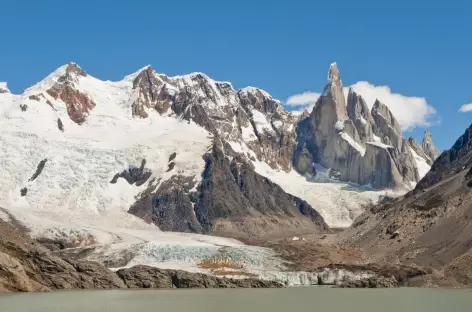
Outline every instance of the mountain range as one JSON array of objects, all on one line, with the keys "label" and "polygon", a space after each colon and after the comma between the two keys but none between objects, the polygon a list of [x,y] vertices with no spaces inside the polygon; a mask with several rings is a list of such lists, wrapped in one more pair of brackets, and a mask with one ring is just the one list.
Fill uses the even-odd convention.
[{"label": "mountain range", "polygon": [[280,238],[312,233],[331,233],[333,228],[348,227],[360,215],[378,202],[407,193],[412,194],[443,177],[431,176],[438,161],[446,161],[434,145],[430,131],[426,131],[421,145],[413,138],[404,138],[399,124],[387,106],[379,101],[368,103],[352,89],[345,98],[340,72],[335,62],[330,65],[326,87],[311,112],[306,110],[300,115],[287,111],[282,103],[263,90],[253,87],[235,90],[229,82],[216,81],[202,73],[171,77],[157,72],[149,65],[117,82],[103,81],[89,75],[78,64],[70,63],[59,68],[20,95],[11,94],[5,82],[0,84],[0,160],[2,164],[0,194],[0,217],[24,227],[31,236],[54,250],[94,248],[87,258],[117,267],[158,263],[162,268],[182,265],[183,252],[193,265],[224,245],[232,250],[232,257],[241,257],[256,270],[272,260],[270,253],[251,258],[258,251],[233,240]]}]

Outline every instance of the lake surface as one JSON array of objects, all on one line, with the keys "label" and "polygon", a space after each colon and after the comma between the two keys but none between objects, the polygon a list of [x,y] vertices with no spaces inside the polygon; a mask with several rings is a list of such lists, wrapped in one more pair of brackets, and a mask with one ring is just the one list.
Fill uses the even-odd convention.
[{"label": "lake surface", "polygon": [[157,311],[174,312],[222,312],[245,311],[269,312],[287,311],[291,312],[300,311],[330,311],[369,312],[373,311],[390,312],[419,312],[423,311],[434,312],[461,312],[472,311],[472,291],[466,290],[418,289],[409,288],[395,289],[338,289],[318,287],[299,287],[280,289],[202,289],[180,290],[143,290],[103,291],[64,291],[49,293],[33,293],[11,294],[0,296],[0,312],[7,312],[131,312]]}]

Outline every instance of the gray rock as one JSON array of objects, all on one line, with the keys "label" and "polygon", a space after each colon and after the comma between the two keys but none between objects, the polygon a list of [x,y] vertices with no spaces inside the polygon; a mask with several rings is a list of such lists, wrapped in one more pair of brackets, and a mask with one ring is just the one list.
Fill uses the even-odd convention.
[{"label": "gray rock", "polygon": [[[251,142],[247,142],[249,146],[255,153],[259,160],[265,161],[271,166],[275,168],[280,167],[287,171],[291,169],[292,156],[294,152],[296,144],[296,137],[295,124],[297,120],[295,116],[287,112],[279,101],[274,99],[266,92],[256,88],[245,88],[237,92],[241,104],[247,115],[257,139]],[[253,116],[254,112],[258,112],[266,117],[269,124],[267,129],[262,130],[257,126]],[[244,126],[243,120],[238,123]]]},{"label": "gray rock", "polygon": [[150,170],[145,168],[146,162],[144,158],[141,163],[140,167],[138,167],[130,166],[130,168],[122,172],[115,175],[109,183],[114,184],[118,181],[119,177],[124,179],[131,185],[135,184],[136,186],[140,186],[147,182],[147,181],[153,173]]},{"label": "gray rock", "polygon": [[373,130],[375,135],[376,135],[381,139],[384,144],[393,146],[397,149],[401,150],[403,142],[402,131],[400,125],[386,105],[382,103],[377,99],[372,108],[371,114],[375,122]]},{"label": "gray rock", "polygon": [[[351,90],[348,97],[348,107],[345,106],[340,75],[336,65],[332,65],[328,75],[328,83],[309,117],[299,121],[297,128],[298,142],[293,161],[294,166],[301,174],[309,171],[308,160],[320,164],[326,168],[330,168],[338,172],[337,177],[344,181],[349,181],[361,184],[371,184],[374,188],[397,187],[418,181],[418,174],[413,156],[403,138],[400,126],[388,108],[378,101],[374,105],[370,114],[364,99]],[[381,138],[383,145],[374,140],[374,134]]]},{"label": "gray rock", "polygon": [[352,88],[349,88],[347,103],[348,116],[353,122],[356,128],[360,138],[363,143],[373,141],[373,133],[372,126],[374,123],[374,121],[366,103],[362,97],[352,90]]},{"label": "gray rock", "polygon": [[133,82],[133,89],[136,94],[135,98],[136,98],[131,107],[133,116],[138,116],[142,118],[149,117],[145,109],[154,109],[162,114],[167,113],[173,102],[173,93],[169,91],[173,87],[169,87],[154,71],[151,66],[148,66],[137,75]]},{"label": "gray rock", "polygon": [[436,148],[433,142],[432,136],[429,130],[427,128],[424,133],[424,139],[423,137],[422,147],[424,151],[424,153],[433,161],[437,159],[435,158],[438,158],[440,154],[439,150]]},{"label": "gray rock", "polygon": [[433,161],[429,156],[430,155],[426,155],[425,151],[424,151],[422,146],[418,144],[415,138],[411,137],[408,140],[408,144],[413,150],[417,154],[421,157],[425,159],[429,165],[432,165]]}]

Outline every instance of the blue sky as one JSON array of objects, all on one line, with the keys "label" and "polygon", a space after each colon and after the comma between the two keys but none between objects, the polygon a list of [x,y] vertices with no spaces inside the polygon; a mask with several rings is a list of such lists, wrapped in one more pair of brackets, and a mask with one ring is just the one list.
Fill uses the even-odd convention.
[{"label": "blue sky", "polygon": [[[7,81],[11,91],[18,93],[28,86],[35,83],[59,66],[74,60],[91,75],[103,79],[116,80],[150,63],[157,71],[172,75],[201,71],[218,80],[231,81],[236,88],[251,85],[263,88],[275,97],[284,101],[291,96],[308,91],[319,92],[324,86],[329,63],[337,61],[346,87],[363,80],[374,86],[387,85],[392,93],[398,93],[406,97],[424,97],[424,102],[411,107],[414,117],[409,124],[414,130],[405,134],[421,138],[425,123],[432,122],[430,128],[437,144],[441,149],[448,148],[472,121],[472,113],[458,113],[460,106],[472,102],[472,49],[470,13],[472,6],[468,1],[404,1],[282,1],[248,0],[230,1],[127,1],[95,0],[69,1],[3,0],[1,6],[0,81]],[[408,120],[409,98],[399,98],[405,100],[398,108]],[[428,117],[424,115],[424,107],[433,107],[436,113]],[[375,95],[378,90],[374,87],[370,91]],[[387,103],[394,108],[397,103]]]}]

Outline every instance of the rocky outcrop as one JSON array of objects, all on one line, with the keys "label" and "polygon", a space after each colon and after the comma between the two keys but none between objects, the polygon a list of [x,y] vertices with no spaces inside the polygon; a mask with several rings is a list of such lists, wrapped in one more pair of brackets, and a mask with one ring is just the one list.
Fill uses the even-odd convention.
[{"label": "rocky outcrop", "polygon": [[34,173],[28,181],[33,181],[40,175],[44,168],[46,164],[47,160],[48,159],[45,159],[41,160],[37,167],[36,171]]},{"label": "rocky outcrop", "polygon": [[142,118],[147,118],[148,116],[147,109],[154,109],[161,114],[164,114],[168,112],[173,102],[174,96],[176,91],[175,88],[164,81],[155,73],[151,66],[148,66],[139,73],[133,82],[134,98],[135,99],[131,106],[133,116],[138,116]]},{"label": "rocky outcrop", "polygon": [[[291,169],[291,162],[296,143],[296,133],[295,129],[296,117],[286,111],[278,100],[273,99],[269,94],[262,90],[256,88],[248,87],[238,91],[238,96],[245,113],[249,117],[250,125],[256,137],[252,140],[243,136],[247,131],[241,129],[241,137],[254,152],[259,160],[267,162],[271,167],[275,168],[279,167],[287,171]],[[245,122],[245,118],[238,118],[238,123],[241,128],[249,126]]]},{"label": "rocky outcrop", "polygon": [[436,160],[440,153],[434,145],[431,134],[429,130],[425,130],[422,145],[419,145],[413,137],[408,138],[408,143],[415,153],[421,157],[426,160],[427,163],[431,166],[435,160]]},{"label": "rocky outcrop", "polygon": [[423,158],[427,161],[429,165],[432,165],[433,161],[428,155],[426,155],[421,145],[419,145],[414,137],[409,137],[408,142],[409,147],[419,156]]},{"label": "rocky outcrop", "polygon": [[432,136],[429,130],[427,128],[424,133],[424,139],[423,137],[422,147],[424,151],[424,152],[430,159],[434,161],[440,154],[439,150],[436,148],[433,142]]},{"label": "rocky outcrop", "polygon": [[374,120],[374,133],[381,139],[384,144],[392,146],[399,150],[403,149],[402,148],[403,142],[402,131],[400,125],[387,106],[378,100],[377,99],[372,108],[371,114]]},{"label": "rocky outcrop", "polygon": [[239,279],[231,279],[223,277],[221,278],[199,273],[193,273],[177,270],[167,270],[141,265],[130,268],[118,270],[116,273],[125,283],[130,288],[280,288],[284,285],[274,281],[265,281],[253,278]]},{"label": "rocky outcrop", "polygon": [[400,126],[386,105],[377,100],[370,112],[361,96],[350,90],[346,108],[340,74],[336,64],[331,64],[328,76],[328,83],[309,117],[299,121],[297,128],[298,142],[293,159],[294,167],[302,174],[308,173],[313,174],[312,163],[314,162],[338,172],[337,176],[340,180],[353,182],[361,184],[369,184],[376,188],[395,187],[403,187],[411,182],[417,182],[419,177],[414,158],[403,137]]},{"label": "rocky outcrop", "polygon": [[122,172],[115,175],[110,182],[110,183],[114,184],[118,181],[119,177],[124,179],[131,185],[135,184],[136,186],[140,186],[147,182],[150,177],[151,177],[152,173],[150,170],[145,168],[146,162],[144,158],[141,163],[140,167],[137,167],[131,166],[126,170]]},{"label": "rocky outcrop", "polygon": [[150,183],[148,188],[138,196],[138,200],[131,206],[129,212],[143,219],[148,222],[158,225],[161,230],[167,231],[190,232],[203,233],[202,227],[199,223],[194,208],[194,204],[197,194],[189,191],[195,186],[194,177],[188,177],[180,175],[176,175],[168,180],[162,182]]},{"label": "rocky outcrop", "polygon": [[347,103],[348,117],[353,121],[362,142],[366,143],[367,142],[373,141],[373,131],[372,127],[375,123],[364,99],[350,88],[349,89]]},{"label": "rocky outcrop", "polygon": [[171,180],[160,182],[158,187],[154,184],[141,194],[139,200],[131,207],[130,212],[138,216],[156,224],[163,230],[210,233],[242,238],[259,237],[276,233],[295,231],[317,231],[322,232],[330,230],[321,216],[306,202],[285,192],[276,184],[256,173],[250,163],[246,160],[245,156],[234,152],[229,145],[217,137],[211,151],[204,156],[206,164],[202,177],[202,182],[194,189],[193,177],[174,176]]},{"label": "rocky outcrop", "polygon": [[89,113],[96,105],[89,96],[79,90],[76,86],[80,77],[84,77],[87,75],[76,63],[71,63],[66,67],[64,75],[60,76],[51,88],[46,91],[49,96],[56,100],[60,99],[66,105],[68,114],[71,120],[78,124],[84,123]]},{"label": "rocky outcrop", "polygon": [[0,276],[0,292],[5,291],[45,291],[57,289],[81,289],[100,288],[104,289],[119,288],[125,288],[126,286],[120,278],[100,264],[94,262],[82,261],[69,261],[53,255],[47,250],[37,243],[33,241],[4,221],[0,220],[0,266],[2,273]]}]

